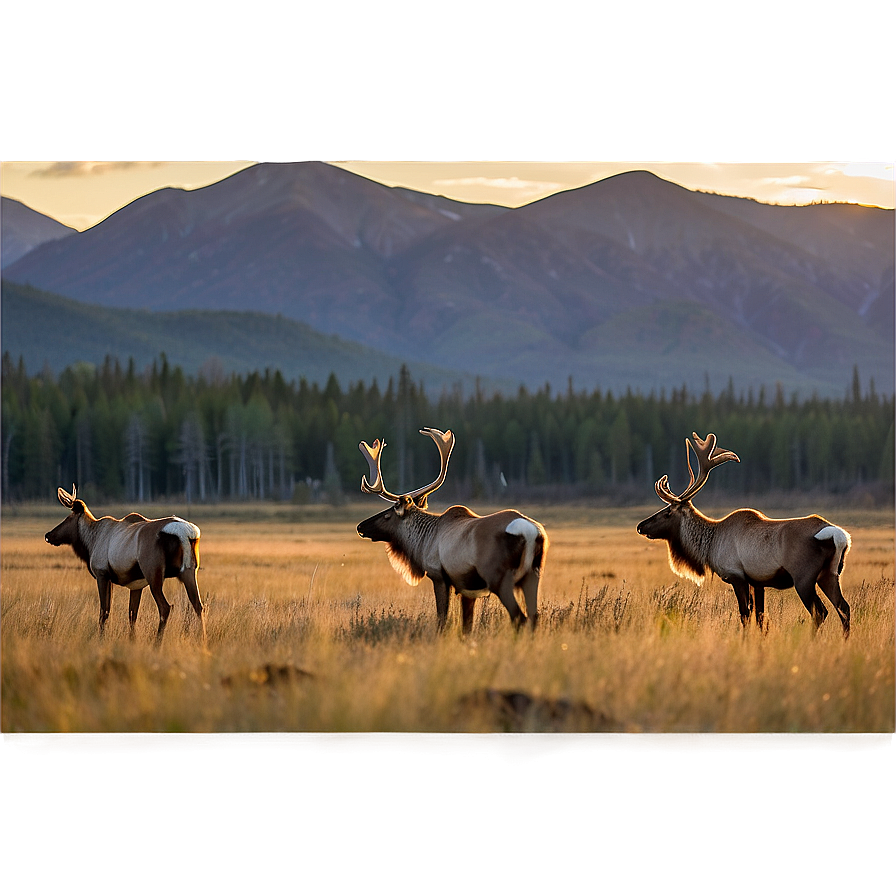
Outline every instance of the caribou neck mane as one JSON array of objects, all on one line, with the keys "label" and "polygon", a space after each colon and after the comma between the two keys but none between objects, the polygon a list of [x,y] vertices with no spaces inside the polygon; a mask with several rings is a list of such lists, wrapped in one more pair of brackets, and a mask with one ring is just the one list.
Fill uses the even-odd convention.
[{"label": "caribou neck mane", "polygon": [[404,539],[386,543],[386,554],[393,569],[401,575],[408,584],[416,586],[426,575],[420,561],[425,554],[427,541],[436,528],[439,516],[416,506],[412,506],[406,512],[413,515],[407,520],[408,524]]},{"label": "caribou neck mane", "polygon": [[677,534],[667,540],[670,566],[678,576],[689,579],[699,585],[703,583],[709,565],[710,555],[716,532],[717,521],[705,516],[688,503],[680,519],[680,524]]},{"label": "caribou neck mane", "polygon": [[93,527],[98,521],[84,503],[78,499],[75,504],[81,504],[83,511],[76,516],[76,524],[77,538],[72,541],[71,545],[77,557],[89,566],[91,553],[95,539],[95,531]]}]

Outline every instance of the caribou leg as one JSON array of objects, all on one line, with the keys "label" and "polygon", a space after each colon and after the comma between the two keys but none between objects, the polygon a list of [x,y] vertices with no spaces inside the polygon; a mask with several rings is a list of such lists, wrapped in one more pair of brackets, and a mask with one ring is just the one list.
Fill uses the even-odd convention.
[{"label": "caribou leg", "polygon": [[461,595],[462,619],[462,630],[464,635],[469,635],[472,630],[473,620],[474,616],[475,598]]},{"label": "caribou leg", "polygon": [[534,629],[537,625],[538,617],[537,601],[540,582],[540,576],[538,572],[534,571],[530,571],[521,581],[520,586],[524,595],[529,626]]},{"label": "caribou leg", "polygon": [[850,628],[850,608],[843,595],[840,587],[839,576],[826,568],[819,577],[818,584],[837,612],[842,625],[845,638],[849,636]]},{"label": "caribou leg", "polygon": [[163,572],[160,568],[149,580],[149,585],[151,593],[157,604],[160,619],[156,637],[156,647],[161,645],[171,608],[163,592]]},{"label": "caribou leg", "polygon": [[795,582],[795,589],[801,600],[812,618],[816,631],[822,624],[828,615],[828,611],[818,596],[816,589],[816,582],[814,578],[808,581]]},{"label": "caribou leg", "polygon": [[764,624],[764,614],[765,606],[764,595],[765,589],[763,585],[753,583],[755,619],[759,632],[768,631]]},{"label": "caribou leg", "polygon": [[447,622],[450,589],[447,582],[440,578],[431,578],[433,585],[436,603],[437,619],[437,625],[439,633],[443,631]]},{"label": "caribou leg", "polygon": [[753,598],[749,583],[745,580],[737,578],[730,581],[736,596],[738,604],[742,626],[746,629],[751,617],[753,606]]},{"label": "caribou leg", "polygon": [[508,570],[502,577],[496,589],[493,589],[509,613],[512,623],[517,630],[526,622],[526,618],[519,606],[516,599],[513,578],[513,571]]},{"label": "caribou leg", "polygon": [[111,581],[107,576],[98,575],[96,580],[97,584],[99,599],[99,630],[101,637],[104,633],[105,625],[110,614],[111,606]]},{"label": "caribou leg", "polygon": [[196,576],[196,570],[193,568],[187,568],[181,572],[179,578],[182,583],[201,625],[202,639],[203,646],[207,648],[207,635],[204,615],[203,612],[204,608],[201,599]]},{"label": "caribou leg", "polygon": [[130,639],[135,641],[136,635],[135,629],[143,590],[141,587],[140,589],[133,589],[130,591],[129,610]]}]

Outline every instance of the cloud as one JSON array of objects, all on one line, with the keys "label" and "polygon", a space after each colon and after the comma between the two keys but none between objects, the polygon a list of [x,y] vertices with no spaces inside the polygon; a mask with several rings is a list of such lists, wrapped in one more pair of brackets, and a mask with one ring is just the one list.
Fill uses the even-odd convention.
[{"label": "cloud", "polygon": [[62,161],[50,163],[44,167],[36,169],[28,176],[43,178],[57,178],[95,176],[117,171],[127,171],[139,166],[156,167],[162,163],[159,162],[113,161]]},{"label": "cloud", "polygon": [[828,173],[838,172],[850,177],[874,178],[886,181],[893,181],[894,175],[894,165],[887,163],[848,162],[850,163],[835,164],[828,169]]},{"label": "cloud", "polygon": [[523,180],[517,177],[498,177],[477,176],[473,177],[448,178],[435,180],[434,184],[440,186],[480,186],[488,188],[493,188],[517,190],[542,191],[561,188],[565,185],[557,182]]},{"label": "cloud", "polygon": [[827,200],[826,193],[828,192],[827,188],[821,187],[804,187],[784,190],[775,198],[775,204],[786,205],[805,205]]},{"label": "cloud", "polygon": [[809,177],[798,175],[790,175],[792,176],[765,177],[759,178],[759,182],[770,186],[789,187],[795,188],[809,183],[810,179]]}]

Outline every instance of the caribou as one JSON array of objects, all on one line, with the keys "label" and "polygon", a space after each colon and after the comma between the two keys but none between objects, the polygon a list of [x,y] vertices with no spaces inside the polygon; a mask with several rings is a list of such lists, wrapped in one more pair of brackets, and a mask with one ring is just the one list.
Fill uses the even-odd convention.
[{"label": "caribou", "polygon": [[69,516],[45,535],[46,542],[53,546],[70,545],[96,581],[99,597],[99,631],[102,636],[111,608],[111,585],[116,584],[130,590],[129,615],[130,635],[133,640],[143,588],[148,587],[158,606],[159,616],[156,644],[161,644],[171,608],[163,592],[163,579],[176,578],[181,582],[201,624],[203,646],[207,643],[205,621],[196,575],[199,564],[199,527],[176,516],[150,520],[138,513],[131,513],[119,519],[108,516],[96,519],[81,499],[77,498],[77,486],[69,493],[60,487],[56,493],[60,503],[71,510]]},{"label": "caribou", "polygon": [[[385,441],[375,440],[372,446],[362,440],[359,449],[368,462],[370,482],[365,475],[360,483],[362,492],[377,495],[390,503],[390,507],[360,523],[357,528],[359,536],[377,542],[384,542],[390,563],[409,585],[418,585],[425,576],[431,580],[435,595],[438,631],[445,629],[451,593],[461,595],[462,633],[471,633],[476,598],[497,594],[516,629],[526,623],[534,629],[538,618],[537,600],[540,581],[549,545],[547,533],[540,523],[512,509],[481,516],[460,505],[451,506],[439,515],[428,510],[428,498],[445,480],[450,455],[455,443],[454,433],[425,427],[418,432],[432,438],[440,453],[441,469],[437,478],[429,485],[401,495],[391,493],[384,486],[380,464]],[[522,612],[515,596],[522,592],[528,616]]]},{"label": "caribou", "polygon": [[[693,433],[693,444],[686,438],[686,456],[691,482],[681,494],[675,495],[669,487],[667,474],[655,483],[657,496],[668,505],[637,525],[638,534],[667,542],[670,565],[674,573],[701,585],[708,570],[732,586],[737,599],[742,623],[745,629],[754,611],[757,627],[764,630],[765,588],[784,589],[794,588],[810,615],[817,631],[829,613],[815,590],[817,584],[839,615],[845,638],[850,634],[850,609],[842,593],[839,580],[851,542],[850,533],[817,515],[788,519],[771,519],[754,509],[739,509],[719,520],[705,516],[691,504],[691,499],[705,484],[712,468],[729,461],[741,462],[736,453],[716,448],[716,436],[711,433],[703,440]],[[690,461],[690,451],[694,451],[699,472],[695,478]]]}]

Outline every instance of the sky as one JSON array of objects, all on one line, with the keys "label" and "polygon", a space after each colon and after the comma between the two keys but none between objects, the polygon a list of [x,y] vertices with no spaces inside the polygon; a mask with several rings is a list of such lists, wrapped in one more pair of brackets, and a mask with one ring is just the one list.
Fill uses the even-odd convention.
[{"label": "sky", "polygon": [[[403,186],[468,202],[484,202],[516,207],[559,191],[582,186],[626,170],[644,168],[685,187],[787,205],[820,202],[848,202],[894,208],[894,168],[891,162],[845,162],[723,163],[672,162],[420,161],[333,161],[337,165],[390,186]],[[11,162],[0,163],[0,192],[77,229],[84,230],[140,196],[168,185],[193,189],[215,182],[253,163],[249,162],[187,162],[91,161]]]},{"label": "sky", "polygon": [[[590,5],[561,0],[539,10],[463,0],[425,12],[408,0],[386,0],[375,8],[349,1],[332,8],[318,4],[292,9],[260,0],[246,16],[208,16],[203,8],[160,0],[150,17],[95,0],[84,0],[77,15],[54,19],[40,7],[16,4],[3,12],[7,32],[22,37],[5,43],[0,68],[7,89],[0,102],[0,191],[80,230],[129,201],[164,185],[200,187],[254,161],[331,160],[374,179],[470,201],[517,205],[627,169],[643,167],[684,186],[781,203],[843,201],[894,207],[893,163],[896,158],[895,78],[889,37],[896,28],[896,13],[887,4],[858,0],[830,15],[807,17],[803,5],[757,0],[746,15],[721,11],[711,0],[688,0],[676,8],[656,2]],[[227,160],[211,167],[161,160]],[[169,41],[173,54],[161,64],[160,49]],[[33,169],[15,161],[41,161]]]}]

